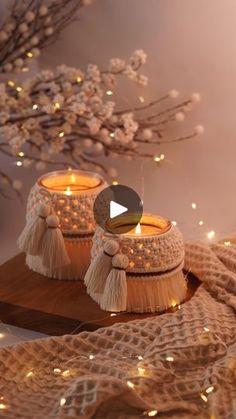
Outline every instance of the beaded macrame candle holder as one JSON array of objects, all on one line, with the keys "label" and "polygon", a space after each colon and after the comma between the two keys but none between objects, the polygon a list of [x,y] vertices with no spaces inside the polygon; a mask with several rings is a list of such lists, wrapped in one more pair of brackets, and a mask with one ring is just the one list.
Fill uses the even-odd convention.
[{"label": "beaded macrame candle holder", "polygon": [[[98,226],[93,239],[92,256],[92,261],[85,277],[85,283],[89,294],[103,309],[108,311],[149,312],[162,312],[172,306],[178,305],[185,299],[187,287],[185,278],[182,270],[184,259],[184,247],[182,235],[177,227],[167,220],[159,216],[148,214],[144,214],[139,225],[126,234],[115,235],[105,232]],[[106,257],[106,272],[101,270],[100,275],[91,279],[91,273],[94,265]]]},{"label": "beaded macrame candle holder", "polygon": [[52,278],[77,280],[83,278],[91,260],[90,254],[92,243],[92,237],[96,228],[93,213],[93,206],[95,198],[107,185],[103,178],[99,175],[91,172],[75,170],[68,170],[66,171],[58,171],[49,173],[42,176],[33,187],[30,192],[27,205],[26,226],[18,240],[19,246],[27,254],[26,258],[26,262],[30,269]]}]

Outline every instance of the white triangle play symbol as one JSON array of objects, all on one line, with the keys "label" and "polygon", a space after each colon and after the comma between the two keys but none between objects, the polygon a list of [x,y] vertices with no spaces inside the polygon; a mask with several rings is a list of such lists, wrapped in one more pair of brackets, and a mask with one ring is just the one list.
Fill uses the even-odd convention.
[{"label": "white triangle play symbol", "polygon": [[112,219],[128,211],[128,208],[124,207],[123,205],[119,204],[118,203],[114,201],[110,201],[110,218]]}]

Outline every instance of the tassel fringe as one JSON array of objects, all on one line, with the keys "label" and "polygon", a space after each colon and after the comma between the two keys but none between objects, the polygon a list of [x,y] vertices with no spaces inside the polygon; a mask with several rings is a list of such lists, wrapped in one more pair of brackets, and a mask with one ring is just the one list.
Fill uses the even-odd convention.
[{"label": "tassel fringe", "polygon": [[105,283],[108,275],[112,267],[112,258],[119,250],[119,244],[114,240],[108,240],[104,246],[104,250],[96,256],[92,261],[86,273],[84,280],[85,286],[86,284],[88,294],[91,295],[97,302],[97,294],[102,294],[104,289]]},{"label": "tassel fringe", "polygon": [[102,296],[100,305],[102,309],[109,311],[114,311],[116,312],[125,311],[127,306],[127,288],[126,273],[125,271],[128,265],[129,261],[126,255],[118,254],[112,258],[112,269],[107,278],[105,287],[104,292]]},{"label": "tassel fringe", "polygon": [[129,312],[144,313],[149,313],[162,312],[171,307],[177,306],[186,299],[187,284],[182,269],[170,276],[160,278],[154,277],[151,279],[144,276],[140,278],[134,279],[128,277],[127,281],[128,285],[127,310]]},{"label": "tassel fringe", "polygon": [[42,260],[42,264],[48,269],[57,268],[70,264],[70,260],[67,253],[63,236],[61,231],[59,227],[59,218],[55,215],[49,215],[46,219],[47,229],[42,240],[41,251],[40,255]]},{"label": "tassel fringe", "polygon": [[39,255],[40,251],[42,239],[47,229],[46,219],[50,212],[50,207],[44,204],[40,204],[35,215],[28,221],[17,242],[20,250],[30,255]]}]

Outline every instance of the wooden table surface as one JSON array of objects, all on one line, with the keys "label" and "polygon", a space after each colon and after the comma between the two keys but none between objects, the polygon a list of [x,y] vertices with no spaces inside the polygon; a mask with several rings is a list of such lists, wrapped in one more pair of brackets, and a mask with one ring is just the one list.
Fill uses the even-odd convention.
[{"label": "wooden table surface", "polygon": [[[20,254],[0,266],[0,318],[2,322],[27,329],[32,330],[50,335],[60,335],[70,333],[78,333],[83,330],[94,330],[100,327],[109,326],[117,322],[125,322],[131,320],[145,318],[153,316],[153,314],[137,314],[123,313],[113,317],[108,313],[100,309],[98,305],[86,294],[86,289],[82,281],[71,281],[50,279],[32,271],[25,265],[25,254]],[[188,287],[187,300],[192,296],[199,284],[199,281],[190,275],[188,283]]]}]

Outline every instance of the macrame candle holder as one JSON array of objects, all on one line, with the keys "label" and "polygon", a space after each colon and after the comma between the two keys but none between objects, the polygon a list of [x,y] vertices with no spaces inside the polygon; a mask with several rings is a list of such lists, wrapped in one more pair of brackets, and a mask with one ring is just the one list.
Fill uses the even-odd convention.
[{"label": "macrame candle holder", "polygon": [[26,264],[33,270],[49,277],[60,279],[83,279],[90,262],[90,254],[92,243],[92,239],[95,229],[95,223],[93,213],[93,206],[95,198],[107,185],[103,178],[99,175],[91,172],[75,170],[53,172],[43,175],[32,188],[28,199],[27,208],[26,225],[19,238],[18,243],[21,250],[26,252]]},{"label": "macrame candle holder", "polygon": [[[102,309],[109,311],[148,312],[162,312],[172,306],[178,305],[185,299],[187,287],[184,275],[182,271],[184,259],[184,247],[182,235],[176,226],[173,226],[171,222],[159,216],[148,214],[144,214],[139,225],[128,233],[117,235],[107,233],[98,226],[93,239],[92,256],[92,261],[85,277],[85,283],[89,294],[99,304]],[[91,277],[90,273],[100,269],[100,275]],[[106,258],[106,268],[103,273],[100,264],[104,263]],[[114,224],[118,222],[114,219],[109,222]],[[127,224],[127,216],[124,220]]]}]

